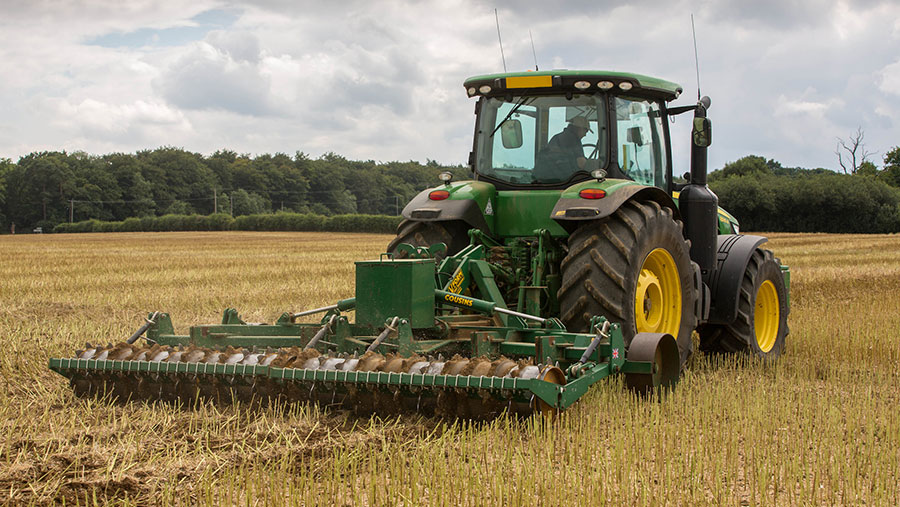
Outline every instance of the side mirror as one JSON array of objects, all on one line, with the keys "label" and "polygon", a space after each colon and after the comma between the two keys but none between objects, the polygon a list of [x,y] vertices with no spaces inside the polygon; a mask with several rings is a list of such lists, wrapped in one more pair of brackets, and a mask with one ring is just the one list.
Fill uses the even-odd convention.
[{"label": "side mirror", "polygon": [[504,149],[513,149],[520,148],[523,144],[523,139],[522,126],[520,121],[516,119],[509,119],[501,126],[501,138]]},{"label": "side mirror", "polygon": [[695,117],[693,121],[692,138],[694,145],[698,147],[705,148],[711,145],[711,123],[709,119],[705,117]]},{"label": "side mirror", "polygon": [[626,138],[627,136],[627,142],[632,143],[638,146],[643,146],[644,142],[641,130],[639,126],[635,127],[627,128]]}]

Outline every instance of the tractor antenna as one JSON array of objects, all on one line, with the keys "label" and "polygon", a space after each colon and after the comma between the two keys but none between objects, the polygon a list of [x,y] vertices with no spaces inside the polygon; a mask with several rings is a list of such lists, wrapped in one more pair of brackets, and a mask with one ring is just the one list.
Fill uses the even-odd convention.
[{"label": "tractor antenna", "polygon": [[505,63],[505,58],[502,46],[502,40],[500,32],[499,18],[497,9],[495,7],[495,17],[497,29],[499,45],[500,47],[501,55],[502,63],[503,61],[504,72],[507,72],[506,61]]},{"label": "tractor antenna", "polygon": [[698,102],[701,98],[700,87],[699,58],[698,57],[697,44],[693,13],[691,15],[691,19],[693,42],[694,46],[695,60],[695,64],[697,83],[698,88],[697,92]]},{"label": "tractor antenna", "polygon": [[529,34],[531,41],[531,43],[533,54],[535,66],[535,71],[539,70],[537,61],[533,38],[530,28],[529,30]]}]

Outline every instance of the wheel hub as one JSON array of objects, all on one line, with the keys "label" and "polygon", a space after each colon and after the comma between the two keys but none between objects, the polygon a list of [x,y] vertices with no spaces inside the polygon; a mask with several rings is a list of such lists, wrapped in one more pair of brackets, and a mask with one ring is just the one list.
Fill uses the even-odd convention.
[{"label": "wheel hub", "polygon": [[769,280],[765,280],[758,288],[755,301],[754,316],[754,328],[757,344],[762,352],[769,352],[774,346],[778,336],[780,320],[780,311],[777,291],[773,283]]},{"label": "wheel hub", "polygon": [[656,329],[659,325],[661,319],[662,299],[662,291],[659,279],[651,270],[643,269],[639,276],[637,302],[642,300],[643,316],[643,322],[649,329]]},{"label": "wheel hub", "polygon": [[648,332],[667,333],[677,337],[680,325],[682,308],[681,285],[678,271],[673,258],[669,252],[661,247],[650,252],[644,261],[639,272],[635,290],[635,323],[637,332]]}]

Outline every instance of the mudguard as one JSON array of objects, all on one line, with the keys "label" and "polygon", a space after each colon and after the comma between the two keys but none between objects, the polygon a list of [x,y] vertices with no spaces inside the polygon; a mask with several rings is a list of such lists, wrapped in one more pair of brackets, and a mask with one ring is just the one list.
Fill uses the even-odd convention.
[{"label": "mudguard", "polygon": [[[493,229],[485,218],[485,214],[492,214],[489,204],[496,193],[495,187],[488,183],[477,181],[460,181],[422,191],[405,206],[401,214],[405,218],[416,221],[426,222],[463,221],[471,227],[490,233]],[[431,200],[428,195],[435,190],[446,190],[449,194],[448,198],[441,200]]]},{"label": "mudguard", "polygon": [[727,325],[733,323],[737,316],[737,310],[741,281],[753,251],[769,239],[761,236],[728,234],[718,236],[716,269],[709,283],[712,298],[709,319],[709,323]]},{"label": "mudguard", "polygon": [[[674,219],[680,219],[680,215],[677,207],[672,198],[664,191],[659,188],[641,185],[628,180],[607,179],[601,182],[595,181],[582,182],[566,189],[561,196],[552,212],[552,218],[570,233],[580,226],[579,222],[604,218],[610,215],[629,199],[636,198],[646,201],[650,200],[655,201],[662,206],[672,208]],[[579,197],[579,192],[588,188],[600,189],[606,191],[606,196],[600,199],[586,199]]]}]

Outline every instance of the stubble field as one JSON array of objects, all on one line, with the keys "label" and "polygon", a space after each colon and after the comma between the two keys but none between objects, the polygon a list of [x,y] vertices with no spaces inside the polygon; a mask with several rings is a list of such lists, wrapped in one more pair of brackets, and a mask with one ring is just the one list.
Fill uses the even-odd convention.
[{"label": "stubble field", "polygon": [[227,232],[2,236],[0,244],[0,504],[138,504],[461,505],[662,504],[897,505],[900,494],[900,236],[773,235],[768,247],[792,267],[792,308],[786,352],[775,366],[706,358],[696,354],[677,389],[661,399],[637,399],[616,380],[601,384],[554,422],[502,418],[488,423],[458,423],[407,416],[387,420],[359,418],[318,408],[291,406],[252,410],[240,406],[183,408],[139,403],[123,405],[74,398],[64,378],[46,369],[48,357],[67,357],[87,341],[118,342],[129,336],[149,310],[169,311],[179,333],[190,325],[217,321],[225,307],[236,307],[247,321],[271,321],[283,312],[322,306],[353,295],[353,260],[376,258],[391,238],[385,235]]}]

